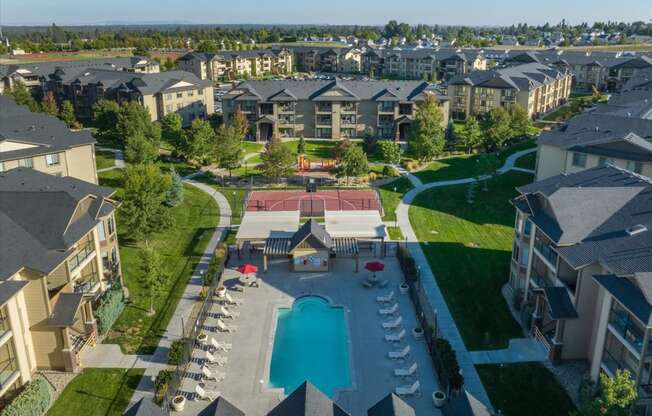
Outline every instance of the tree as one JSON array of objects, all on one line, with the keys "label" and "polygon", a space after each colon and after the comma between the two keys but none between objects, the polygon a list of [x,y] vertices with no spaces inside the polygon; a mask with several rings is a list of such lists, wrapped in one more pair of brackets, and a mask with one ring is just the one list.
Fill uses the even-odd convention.
[{"label": "tree", "polygon": [[245,114],[238,109],[235,112],[232,119],[231,124],[235,130],[242,138],[243,141],[249,129],[248,122]]},{"label": "tree", "polygon": [[305,154],[305,141],[303,136],[304,135],[300,136],[297,146],[297,154],[300,155]]},{"label": "tree", "polygon": [[482,139],[483,133],[479,123],[475,117],[471,116],[465,121],[464,125],[456,134],[457,139],[459,146],[463,147],[469,153],[476,148],[482,143]]},{"label": "tree", "polygon": [[408,144],[408,149],[413,156],[421,161],[431,160],[441,154],[444,148],[445,142],[444,128],[442,127],[443,115],[436,99],[433,95],[427,94],[425,100],[419,104],[416,113],[415,118],[412,124]]},{"label": "tree", "polygon": [[510,107],[509,112],[510,119],[511,137],[515,138],[527,136],[529,129],[531,125],[531,121],[526,110],[520,105],[517,104]]},{"label": "tree", "polygon": [[332,150],[332,156],[335,160],[340,161],[348,149],[352,147],[352,144],[350,140],[346,138],[344,138],[336,143]]},{"label": "tree", "polygon": [[285,177],[291,175],[294,171],[295,158],[289,147],[283,145],[280,139],[276,138],[268,142],[263,153],[261,154],[262,164],[262,171],[266,176],[274,178],[277,180],[281,177]]},{"label": "tree", "polygon": [[167,206],[171,207],[176,206],[183,201],[184,195],[183,181],[172,164],[170,171],[171,183],[171,187],[167,193],[165,202]]},{"label": "tree", "polygon": [[56,101],[52,92],[47,92],[43,97],[41,101],[41,111],[50,115],[54,116],[58,116],[59,110]]},{"label": "tree", "polygon": [[162,175],[158,167],[152,164],[138,164],[128,166],[123,173],[124,183],[124,198],[120,213],[124,221],[125,229],[130,230],[131,235],[136,239],[149,236],[154,232],[168,227],[172,221],[167,208],[164,204],[168,192],[171,186],[170,176]]},{"label": "tree", "polygon": [[244,150],[242,145],[243,137],[240,132],[233,126],[228,126],[221,125],[217,132],[218,162],[220,167],[228,170],[231,177],[232,170],[241,167]]},{"label": "tree", "polygon": [[631,415],[632,407],[637,399],[637,395],[636,382],[632,379],[628,370],[622,370],[618,369],[616,372],[615,378],[611,378],[605,374],[600,374],[601,396],[595,399],[587,401],[580,406],[577,411],[571,413],[571,416],[624,416]]},{"label": "tree", "polygon": [[159,148],[149,140],[140,132],[137,132],[126,138],[125,146],[125,160],[130,163],[153,163],[158,158],[159,152]]},{"label": "tree", "polygon": [[401,154],[400,145],[398,142],[385,140],[379,142],[377,146],[378,148],[379,154],[383,162],[394,165],[400,164],[400,158]]},{"label": "tree", "polygon": [[509,138],[511,133],[511,118],[507,110],[501,107],[496,107],[485,114],[483,122],[485,134],[483,144],[487,152],[488,151],[494,151],[502,147]]},{"label": "tree", "polygon": [[111,140],[116,139],[115,135],[118,118],[120,111],[120,106],[117,102],[109,100],[99,100],[93,105],[92,109],[93,119],[100,135],[105,138]]},{"label": "tree", "polygon": [[147,241],[144,246],[139,252],[140,268],[140,284],[146,289],[150,304],[148,315],[155,315],[154,300],[161,295],[164,284],[167,277],[163,268],[161,258],[157,251],[152,248]]},{"label": "tree", "polygon": [[365,175],[369,172],[369,167],[367,157],[360,146],[349,146],[342,155],[336,172],[339,177],[346,177],[348,183],[350,177],[357,177]]},{"label": "tree", "polygon": [[136,101],[123,104],[118,115],[115,130],[118,138],[124,140],[136,134],[140,133],[158,149],[160,147],[161,131],[159,124],[151,121],[150,115],[147,109]]},{"label": "tree", "polygon": [[366,127],[363,138],[363,149],[368,155],[376,152],[377,148],[377,144],[378,140],[376,135],[374,135],[371,127]]},{"label": "tree", "polygon": [[185,154],[187,158],[196,162],[204,166],[216,161],[215,154],[216,136],[214,131],[209,122],[199,119],[194,119],[187,133],[186,138],[187,143],[185,147]]},{"label": "tree", "polygon": [[16,104],[21,105],[25,105],[33,112],[38,112],[39,108],[38,104],[34,98],[31,93],[23,83],[19,81],[15,81],[11,89],[10,93],[14,98]]},{"label": "tree", "polygon": [[183,118],[177,113],[172,112],[166,115],[161,121],[161,134],[163,139],[168,143],[172,145],[177,153],[185,155],[186,150],[186,140],[183,128]]},{"label": "tree", "polygon": [[61,109],[59,114],[59,118],[66,123],[67,126],[72,129],[77,129],[81,128],[81,125],[77,119],[75,115],[74,108],[72,104],[69,100],[62,101]]}]

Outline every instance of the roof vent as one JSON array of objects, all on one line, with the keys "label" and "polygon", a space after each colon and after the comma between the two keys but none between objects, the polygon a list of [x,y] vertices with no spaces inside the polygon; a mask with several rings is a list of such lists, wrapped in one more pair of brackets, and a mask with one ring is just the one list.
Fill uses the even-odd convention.
[{"label": "roof vent", "polygon": [[647,231],[647,227],[645,225],[641,224],[637,224],[625,230],[628,235],[633,236],[644,232]]},{"label": "roof vent", "polygon": [[596,132],[600,131],[599,125],[598,127],[596,124],[595,129]]}]

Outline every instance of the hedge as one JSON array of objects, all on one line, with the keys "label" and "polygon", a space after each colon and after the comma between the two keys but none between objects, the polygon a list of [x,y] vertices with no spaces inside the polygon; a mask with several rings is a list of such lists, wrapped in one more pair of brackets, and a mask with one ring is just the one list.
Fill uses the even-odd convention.
[{"label": "hedge", "polygon": [[400,246],[398,251],[398,255],[399,263],[407,281],[412,282],[416,281],[417,277],[417,269],[415,261],[407,247]]},{"label": "hedge", "polygon": [[448,386],[451,390],[459,390],[462,388],[464,381],[463,377],[460,373],[460,369],[455,352],[450,343],[446,340],[442,338],[438,338],[435,342],[435,353],[440,364],[438,374],[441,384]]},{"label": "hedge", "polygon": [[102,334],[105,334],[112,326],[124,309],[125,306],[122,287],[119,283],[107,290],[100,301],[100,305],[97,309],[95,313],[97,320],[98,331]]},{"label": "hedge", "polygon": [[0,416],[43,416],[52,402],[52,391],[51,387],[47,381],[40,377],[34,379],[26,385],[24,389],[3,410]]}]

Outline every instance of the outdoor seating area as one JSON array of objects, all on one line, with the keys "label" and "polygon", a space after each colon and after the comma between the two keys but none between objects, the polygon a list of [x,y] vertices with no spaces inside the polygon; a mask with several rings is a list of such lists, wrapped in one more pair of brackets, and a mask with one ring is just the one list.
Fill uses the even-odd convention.
[{"label": "outdoor seating area", "polygon": [[[270,361],[274,339],[276,309],[290,307],[297,298],[308,295],[319,295],[329,300],[331,304],[345,307],[348,337],[351,346],[350,361],[352,387],[337,390],[332,398],[342,408],[354,415],[365,414],[366,410],[390,393],[400,395],[419,414],[431,414],[436,411],[430,396],[438,387],[433,365],[424,342],[415,338],[412,333],[417,324],[414,308],[408,295],[401,293],[402,274],[396,258],[388,257],[366,271],[356,273],[346,263],[334,264],[331,270],[324,272],[300,273],[288,271],[287,261],[277,260],[270,262],[268,272],[259,274],[258,269],[262,264],[262,256],[254,256],[245,264],[239,264],[237,258],[228,264],[219,286],[213,293],[214,301],[202,328],[178,393],[186,397],[187,401],[181,414],[196,414],[206,408],[216,397],[223,397],[247,414],[264,415],[280,403],[289,392],[269,386]],[[366,280],[376,282],[370,289],[359,283]]]}]

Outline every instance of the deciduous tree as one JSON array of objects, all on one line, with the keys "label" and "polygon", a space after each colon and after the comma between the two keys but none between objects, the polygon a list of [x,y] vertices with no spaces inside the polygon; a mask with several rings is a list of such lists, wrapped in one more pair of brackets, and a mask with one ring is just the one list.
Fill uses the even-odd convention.
[{"label": "deciduous tree", "polygon": [[129,165],[124,172],[124,195],[123,204],[119,211],[124,221],[125,228],[136,239],[149,236],[154,232],[167,228],[171,223],[171,218],[167,208],[164,203],[168,192],[171,186],[170,176],[162,175],[158,167],[152,164]]},{"label": "deciduous tree", "polygon": [[463,127],[456,132],[457,141],[459,146],[463,148],[469,153],[474,149],[481,145],[483,133],[479,123],[475,117],[471,116],[465,122]]},{"label": "deciduous tree", "polygon": [[187,158],[205,166],[215,161],[216,159],[216,134],[209,122],[199,119],[195,119],[192,123],[190,128],[186,135],[187,141],[185,152]]},{"label": "deciduous tree", "polygon": [[187,150],[186,145],[187,144],[185,134],[183,130],[183,118],[177,113],[168,113],[161,121],[161,133],[162,137],[165,141],[173,146],[177,154],[185,155]]},{"label": "deciduous tree", "polygon": [[231,122],[231,125],[242,139],[243,141],[249,129],[249,124],[246,116],[243,112],[238,109],[234,112],[233,118]]},{"label": "deciduous tree", "polygon": [[98,129],[98,133],[104,138],[108,140],[112,140],[116,139],[115,135],[118,118],[120,111],[120,105],[114,101],[108,100],[99,100],[93,105],[92,110],[93,118],[95,125]]},{"label": "deciduous tree", "polygon": [[283,145],[280,139],[273,139],[267,143],[264,151],[261,155],[262,163],[262,170],[265,175],[276,179],[291,175],[294,171],[295,159],[289,147]]},{"label": "deciduous tree", "polygon": [[12,87],[10,93],[14,98],[15,102],[20,105],[25,105],[33,112],[39,112],[39,106],[29,90],[21,81],[14,82]]},{"label": "deciduous tree", "polygon": [[357,177],[365,175],[369,172],[369,167],[367,157],[360,146],[349,146],[344,152],[341,157],[336,172],[337,175],[341,177],[346,177],[347,182],[349,182],[350,177]]},{"label": "deciduous tree", "polygon": [[243,137],[240,132],[233,126],[226,126],[222,125],[218,130],[217,135],[218,160],[219,166],[229,171],[229,175],[232,175],[232,170],[241,167],[244,150],[242,145]]},{"label": "deciduous tree", "polygon": [[511,136],[511,118],[507,110],[501,107],[496,107],[485,114],[483,123],[485,131],[483,144],[487,152],[494,151],[502,147]]},{"label": "deciduous tree", "polygon": [[155,299],[160,296],[164,287],[167,277],[163,267],[160,255],[155,249],[150,246],[146,241],[139,254],[140,283],[146,291],[150,305],[148,313],[150,316],[155,314],[154,303]]},{"label": "deciduous tree", "polygon": [[58,116],[59,110],[56,101],[52,92],[47,92],[43,97],[41,101],[41,111],[50,115],[54,116]]},{"label": "deciduous tree", "polygon": [[153,163],[159,157],[159,148],[149,140],[140,132],[136,132],[127,138],[124,146],[125,154],[125,160],[130,163],[140,164],[141,163]]},{"label": "deciduous tree", "polygon": [[397,165],[400,161],[401,151],[399,142],[384,140],[377,143],[377,145],[379,154],[383,162],[394,165]]},{"label": "deciduous tree", "polygon": [[529,129],[531,125],[531,121],[526,110],[520,105],[517,104],[509,108],[510,123],[511,133],[511,138],[517,138],[527,136]]}]

